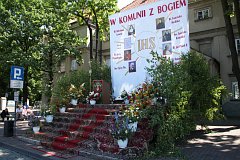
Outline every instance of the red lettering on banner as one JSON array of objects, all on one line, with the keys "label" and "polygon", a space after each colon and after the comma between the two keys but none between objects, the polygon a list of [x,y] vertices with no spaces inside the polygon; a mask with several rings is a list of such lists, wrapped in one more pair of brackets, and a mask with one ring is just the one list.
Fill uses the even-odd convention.
[{"label": "red lettering on banner", "polygon": [[160,14],[160,13],[174,10],[187,5],[186,0],[175,0],[177,1],[167,4],[165,4],[161,6],[156,7],[158,8],[158,14]]},{"label": "red lettering on banner", "polygon": [[116,19],[110,19],[110,23],[111,25],[115,25]]},{"label": "red lettering on banner", "polygon": [[155,15],[153,13],[153,8],[148,9],[150,10],[150,12],[149,16]]},{"label": "red lettering on banner", "polygon": [[126,23],[137,19],[140,18],[146,17],[146,10],[144,10],[134,13],[132,13],[128,15],[121,17],[119,17],[119,24]]}]

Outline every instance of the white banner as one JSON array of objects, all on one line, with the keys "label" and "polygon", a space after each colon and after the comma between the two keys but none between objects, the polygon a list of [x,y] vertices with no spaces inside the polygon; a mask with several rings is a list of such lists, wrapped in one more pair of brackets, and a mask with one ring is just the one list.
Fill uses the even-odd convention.
[{"label": "white banner", "polygon": [[111,63],[112,85],[113,83],[114,96],[119,96],[123,90],[130,92],[140,84],[144,82],[148,76],[145,68],[151,66],[145,59],[151,59],[150,51],[155,51],[160,55],[172,59],[175,63],[179,62],[181,54],[187,53],[190,49],[189,40],[188,6],[188,0],[160,0],[160,1],[139,7],[112,15],[109,17],[110,27],[110,41]]}]

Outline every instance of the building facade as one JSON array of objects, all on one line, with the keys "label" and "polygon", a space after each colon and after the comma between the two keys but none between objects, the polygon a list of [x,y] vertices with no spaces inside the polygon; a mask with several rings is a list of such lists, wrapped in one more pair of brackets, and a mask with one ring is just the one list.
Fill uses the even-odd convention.
[{"label": "building facade", "polygon": [[[235,99],[239,98],[238,92],[237,81],[235,76],[232,71],[232,65],[231,54],[228,43],[223,12],[221,2],[220,0],[194,0],[189,2],[189,15],[190,37],[190,42],[191,48],[201,52],[211,58],[211,61],[214,61],[214,67],[210,67],[213,69],[212,72],[218,72],[223,82],[226,86],[228,90],[231,94],[230,99]],[[235,37],[237,37],[237,31],[235,18],[233,15],[232,20],[233,25],[234,29]],[[240,43],[239,38],[236,38],[236,45],[238,53],[240,54]]]}]

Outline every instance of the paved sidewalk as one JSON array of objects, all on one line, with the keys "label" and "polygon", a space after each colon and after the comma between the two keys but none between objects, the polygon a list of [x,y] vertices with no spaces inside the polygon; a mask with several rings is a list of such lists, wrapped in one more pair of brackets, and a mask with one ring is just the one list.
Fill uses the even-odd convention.
[{"label": "paved sidewalk", "polygon": [[193,160],[240,160],[240,126],[238,125],[233,126],[229,125],[224,125],[226,126],[221,125],[213,126],[212,125],[208,127],[211,131],[211,133],[206,134],[202,133],[198,127],[198,131],[193,139],[189,140],[187,144],[182,146],[181,149],[186,159]]}]

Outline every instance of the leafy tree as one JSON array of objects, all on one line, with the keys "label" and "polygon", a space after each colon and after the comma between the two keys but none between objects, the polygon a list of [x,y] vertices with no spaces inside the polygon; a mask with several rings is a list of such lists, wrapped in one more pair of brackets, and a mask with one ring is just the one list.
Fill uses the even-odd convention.
[{"label": "leafy tree", "polygon": [[3,25],[4,30],[1,30],[1,43],[0,45],[2,61],[9,67],[12,65],[19,65],[25,68],[24,80],[23,93],[23,101],[26,102],[28,94],[29,78],[28,80],[29,75],[29,71],[37,67],[36,60],[33,55],[36,51],[36,47],[35,47],[38,43],[41,37],[40,26],[41,26],[40,21],[40,10],[38,10],[40,1],[36,0],[37,1],[28,0],[24,1],[20,0],[20,1],[16,0],[12,1],[4,0],[0,2],[1,9],[3,14],[5,15],[3,19],[1,17],[1,22]]},{"label": "leafy tree", "polygon": [[[47,97],[51,97],[52,93],[54,74],[57,73],[57,68],[62,60],[65,60],[66,56],[74,56],[81,60],[81,54],[77,47],[83,42],[77,35],[77,33],[70,29],[69,20],[68,14],[64,15],[62,10],[55,8],[53,1],[46,1],[43,4],[43,9],[42,13],[43,15],[42,24],[41,28],[43,33],[43,40],[39,42],[39,51],[40,49],[39,57],[39,61],[42,72],[46,73],[45,80],[45,89],[44,95]],[[49,103],[50,98],[48,98]]]},{"label": "leafy tree", "polygon": [[226,26],[226,30],[228,39],[228,43],[230,48],[232,61],[232,70],[235,75],[238,82],[239,93],[240,95],[240,68],[238,58],[238,54],[236,50],[235,43],[235,38],[234,34],[233,27],[231,20],[232,7],[230,7],[230,3],[232,3],[233,2],[235,7],[233,8],[235,9],[234,12],[236,19],[237,23],[238,35],[240,38],[240,13],[239,0],[221,0],[224,17]]},{"label": "leafy tree", "polygon": [[25,67],[23,94],[23,102],[26,102],[29,93],[38,97],[36,94],[40,89],[41,85],[42,76],[46,77],[46,92],[50,98],[51,96],[52,84],[53,80],[53,76],[56,71],[57,66],[63,58],[70,55],[81,58],[79,50],[76,48],[81,42],[76,33],[70,30],[69,19],[68,15],[64,7],[55,6],[56,1],[38,0],[15,0],[11,1],[7,0],[0,1],[1,14],[4,18],[0,20],[1,25],[0,32],[1,30],[0,45],[1,54],[0,52],[1,61],[5,63],[6,61],[8,67],[12,65],[19,65]]}]

